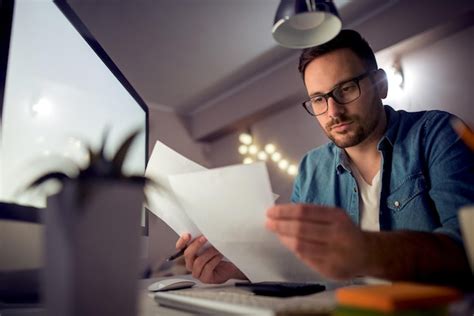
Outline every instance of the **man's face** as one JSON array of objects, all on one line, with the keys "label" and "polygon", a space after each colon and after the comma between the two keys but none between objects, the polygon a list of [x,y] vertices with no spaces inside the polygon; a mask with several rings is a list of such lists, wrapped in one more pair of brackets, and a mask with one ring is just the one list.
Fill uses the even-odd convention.
[{"label": "man's face", "polygon": [[[380,94],[369,76],[359,81],[360,91],[360,97],[357,99],[347,104],[339,104],[331,97],[327,100],[328,104],[328,108],[327,112],[316,117],[323,130],[332,141],[340,148],[345,148],[358,145],[370,136],[380,122],[383,114],[383,108],[380,98],[386,96]],[[349,49],[339,49],[318,57],[309,63],[305,71],[304,79],[309,97],[319,94],[324,94],[330,91],[337,85],[360,75],[366,72],[367,70],[362,60]]]}]

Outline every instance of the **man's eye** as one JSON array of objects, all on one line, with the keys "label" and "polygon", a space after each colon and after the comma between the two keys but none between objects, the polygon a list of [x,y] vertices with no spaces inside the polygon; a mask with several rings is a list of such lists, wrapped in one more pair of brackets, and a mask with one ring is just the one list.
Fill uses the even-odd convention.
[{"label": "man's eye", "polygon": [[356,85],[354,83],[351,83],[344,85],[341,87],[340,86],[340,90],[342,93],[346,93],[354,91],[355,88],[356,90]]},{"label": "man's eye", "polygon": [[320,96],[316,96],[318,97],[315,97],[311,99],[313,104],[316,104],[323,103],[325,99],[323,98],[325,97]]}]

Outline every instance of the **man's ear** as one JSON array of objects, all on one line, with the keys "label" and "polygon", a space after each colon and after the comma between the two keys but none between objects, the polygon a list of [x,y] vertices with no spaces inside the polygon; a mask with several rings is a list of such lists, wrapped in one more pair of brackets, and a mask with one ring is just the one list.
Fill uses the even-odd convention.
[{"label": "man's ear", "polygon": [[375,72],[374,77],[374,81],[376,89],[377,92],[380,99],[384,99],[387,97],[388,89],[388,85],[387,76],[384,70],[380,68]]}]

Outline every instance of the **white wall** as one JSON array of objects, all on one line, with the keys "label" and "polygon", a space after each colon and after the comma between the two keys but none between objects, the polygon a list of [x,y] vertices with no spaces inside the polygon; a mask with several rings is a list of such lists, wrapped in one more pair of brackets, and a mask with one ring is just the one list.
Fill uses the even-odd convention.
[{"label": "white wall", "polygon": [[149,123],[150,127],[149,134],[149,153],[151,154],[154,145],[157,140],[159,140],[180,153],[185,156],[204,166],[209,166],[208,160],[204,154],[203,149],[203,145],[192,140],[183,122],[179,116],[173,112],[158,109],[158,106],[148,102],[149,108]]},{"label": "white wall", "polygon": [[[474,115],[472,109],[474,73],[473,49],[474,28],[470,27],[401,57],[401,63],[405,73],[406,83],[405,96],[390,94],[385,103],[400,109],[404,109],[412,111],[419,110],[441,109],[454,113],[468,122],[474,123]],[[262,120],[250,126],[256,142],[262,144],[271,142],[278,146],[282,153],[293,161],[297,163],[308,150],[327,142],[326,136],[322,133],[317,122],[305,113],[304,109],[298,104],[292,104],[285,109]],[[238,133],[234,133],[211,143],[210,150],[207,154],[213,166],[221,166],[231,164],[240,163],[242,158],[237,151],[238,145]],[[274,167],[274,163],[268,162],[269,171],[274,192],[281,195],[279,202],[287,202],[290,196],[293,179]]]},{"label": "white wall", "polygon": [[474,114],[472,110],[474,95],[473,85],[474,81],[474,27],[471,26],[450,36],[437,41],[430,45],[402,56],[401,64],[406,82],[404,92],[400,95],[390,95],[386,102],[399,108],[414,111],[430,109],[439,109],[448,111],[459,116],[469,122],[474,123]]}]

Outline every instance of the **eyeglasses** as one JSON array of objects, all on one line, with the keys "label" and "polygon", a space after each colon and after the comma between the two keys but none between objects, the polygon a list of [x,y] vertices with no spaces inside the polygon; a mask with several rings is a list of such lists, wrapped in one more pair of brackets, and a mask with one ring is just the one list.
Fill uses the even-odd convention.
[{"label": "eyeglasses", "polygon": [[338,104],[347,104],[354,101],[359,98],[361,93],[360,88],[359,82],[363,79],[371,74],[377,70],[372,70],[364,73],[356,77],[346,81],[339,84],[332,90],[326,94],[320,94],[312,96],[312,97],[301,104],[310,115],[315,116],[321,115],[327,112],[328,108],[328,100],[331,96]]}]

